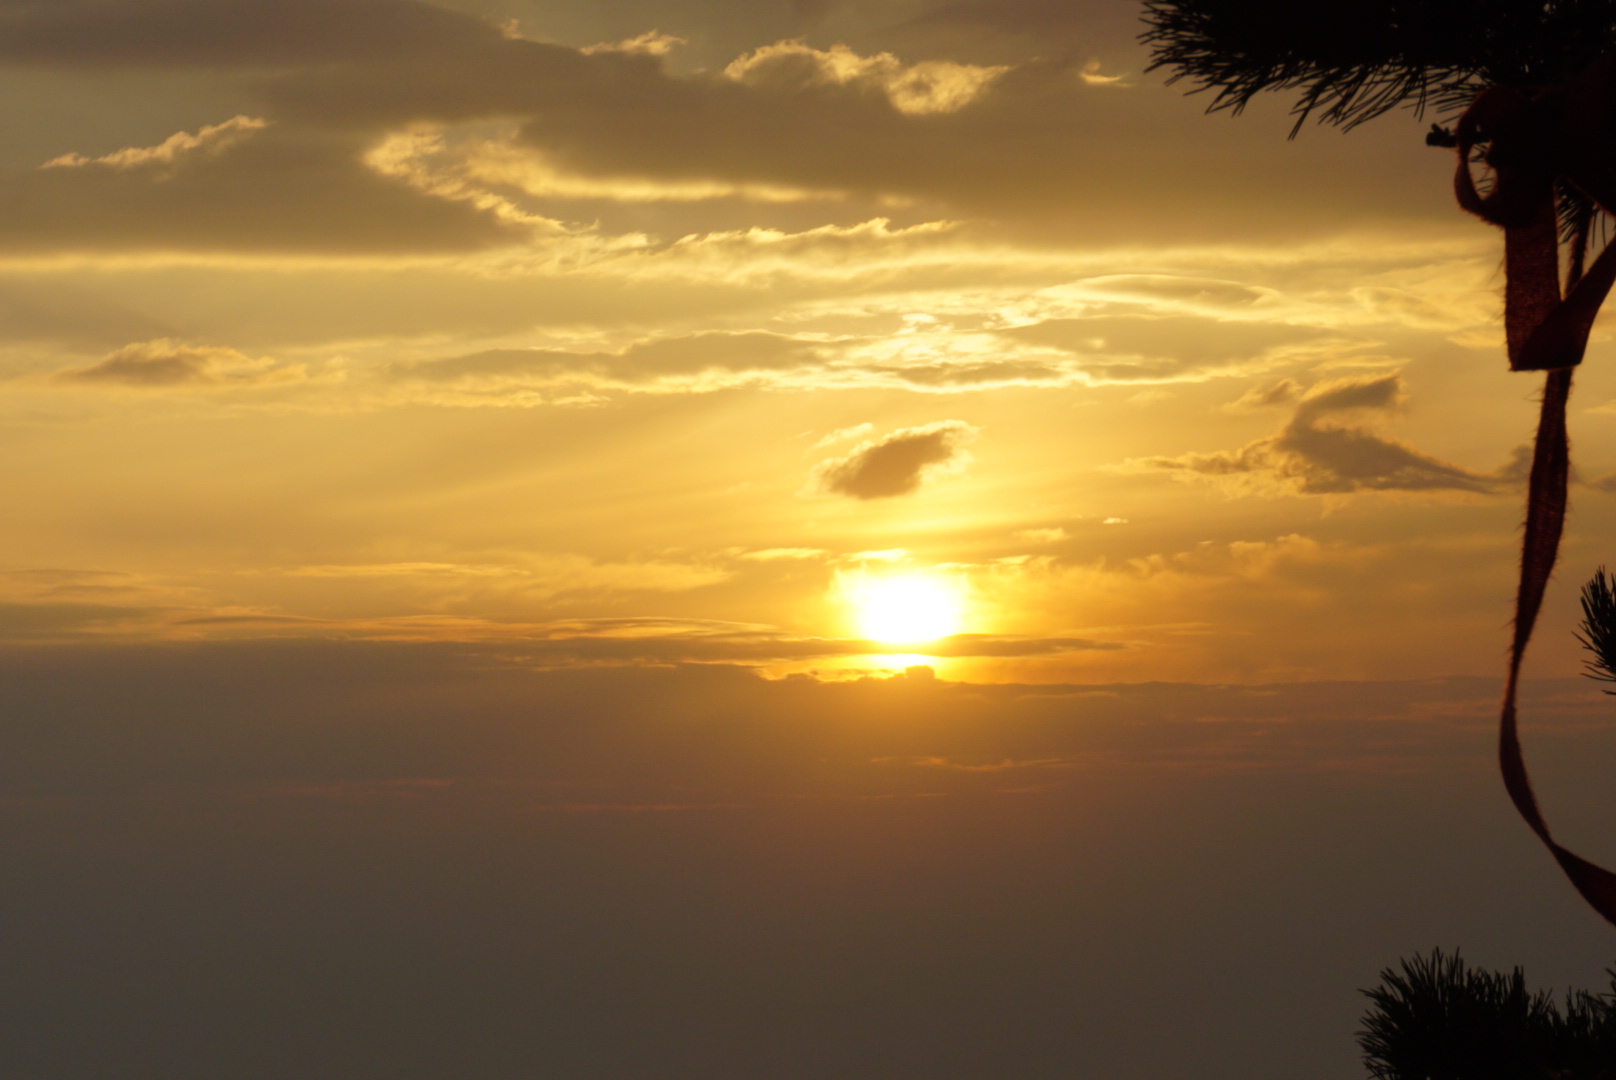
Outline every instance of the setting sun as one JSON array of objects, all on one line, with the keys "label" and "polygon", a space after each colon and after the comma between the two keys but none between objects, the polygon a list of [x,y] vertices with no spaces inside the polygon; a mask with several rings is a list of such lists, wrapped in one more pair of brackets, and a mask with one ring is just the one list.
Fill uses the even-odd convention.
[{"label": "setting sun", "polygon": [[888,643],[911,643],[935,640],[958,632],[961,621],[962,606],[958,590],[949,583],[930,577],[911,575],[875,579],[862,584],[853,594],[860,634],[868,639]]}]

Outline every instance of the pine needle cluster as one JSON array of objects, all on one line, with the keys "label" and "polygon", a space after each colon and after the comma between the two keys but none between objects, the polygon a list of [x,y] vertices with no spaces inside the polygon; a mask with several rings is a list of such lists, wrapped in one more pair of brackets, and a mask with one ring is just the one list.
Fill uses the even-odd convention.
[{"label": "pine needle cluster", "polygon": [[[1616,683],[1616,580],[1607,575],[1606,569],[1602,565],[1582,588],[1580,599],[1583,617],[1576,635],[1579,641],[1591,655],[1585,666],[1585,674],[1594,680]],[[1616,691],[1605,691],[1615,695]]]},{"label": "pine needle cluster", "polygon": [[1143,42],[1152,48],[1151,70],[1169,69],[1169,83],[1187,78],[1197,91],[1216,91],[1208,110],[1242,110],[1257,93],[1273,90],[1298,90],[1293,136],[1309,116],[1349,128],[1405,104],[1422,113],[1430,105],[1446,112],[1464,107],[1481,88],[1495,85],[1525,88],[1556,83],[1577,73],[1616,46],[1616,0],[1355,0],[1351,3],[1305,4],[1289,0],[1145,0]]},{"label": "pine needle cluster", "polygon": [[1357,1037],[1370,1075],[1377,1080],[1616,1080],[1616,971],[1610,993],[1597,995],[1582,991],[1568,991],[1561,1007],[1547,991],[1529,991],[1520,967],[1508,974],[1468,968],[1460,956],[1434,951],[1428,956],[1401,961],[1401,971],[1384,970],[1380,987],[1364,992],[1373,1002]]}]

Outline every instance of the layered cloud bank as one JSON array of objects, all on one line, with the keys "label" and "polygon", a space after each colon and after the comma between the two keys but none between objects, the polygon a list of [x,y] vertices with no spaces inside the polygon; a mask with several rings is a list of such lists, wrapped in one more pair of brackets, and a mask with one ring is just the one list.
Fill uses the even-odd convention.
[{"label": "layered cloud bank", "polygon": [[[47,167],[0,175],[0,191],[18,208],[0,232],[10,251],[157,249],[361,252],[472,250],[544,234],[591,202],[684,200],[703,190],[707,198],[742,203],[827,198],[854,206],[925,206],[927,213],[1055,222],[1094,231],[1123,215],[1148,224],[1152,208],[1199,191],[1198,219],[1251,215],[1250,187],[1261,182],[1282,202],[1299,187],[1272,172],[1289,167],[1283,154],[1265,152],[1259,169],[1241,153],[1201,148],[1195,188],[1179,183],[1176,143],[1193,113],[1158,88],[1127,88],[1089,56],[1029,56],[1012,63],[979,64],[785,40],[752,48],[714,71],[679,70],[668,63],[680,40],[649,32],[616,47],[566,47],[415,0],[303,0],[273,5],[203,0],[136,6],[69,0],[54,5],[8,4],[0,62],[33,77],[92,76],[133,84],[156,75],[204,85],[221,104],[249,103],[252,110],[217,116],[144,144],[66,146],[40,159]],[[1409,202],[1406,185],[1337,184],[1320,193],[1318,214],[1422,212],[1436,200]],[[1304,221],[1301,201],[1286,227]]]}]

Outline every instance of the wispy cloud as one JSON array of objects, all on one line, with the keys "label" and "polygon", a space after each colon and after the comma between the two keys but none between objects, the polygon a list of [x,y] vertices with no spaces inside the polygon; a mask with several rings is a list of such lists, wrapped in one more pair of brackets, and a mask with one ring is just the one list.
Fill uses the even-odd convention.
[{"label": "wispy cloud", "polygon": [[687,39],[652,30],[621,41],[602,43],[582,48],[580,52],[585,55],[595,55],[605,53],[616,53],[659,57],[668,55],[676,47],[687,43]]},{"label": "wispy cloud", "polygon": [[231,348],[187,345],[172,339],[165,338],[129,345],[115,351],[93,365],[58,372],[56,380],[65,383],[112,385],[145,389],[197,387],[247,386],[296,382],[306,378],[306,370],[300,365],[285,365],[268,358],[254,359]]},{"label": "wispy cloud", "polygon": [[792,548],[771,548],[744,552],[739,555],[740,559],[762,562],[795,561],[817,560],[827,557],[828,553],[822,549],[814,548],[790,547]]},{"label": "wispy cloud", "polygon": [[268,126],[266,119],[238,115],[219,124],[204,126],[194,134],[181,131],[152,147],[128,147],[94,158],[71,152],[41,164],[41,169],[80,168],[88,166],[102,166],[117,170],[125,170],[173,165],[182,156],[201,152],[217,153]]},{"label": "wispy cloud", "polygon": [[1126,74],[1105,74],[1102,69],[1103,65],[1099,59],[1088,60],[1078,75],[1084,85],[1105,87],[1128,88],[1134,85],[1126,81]]}]

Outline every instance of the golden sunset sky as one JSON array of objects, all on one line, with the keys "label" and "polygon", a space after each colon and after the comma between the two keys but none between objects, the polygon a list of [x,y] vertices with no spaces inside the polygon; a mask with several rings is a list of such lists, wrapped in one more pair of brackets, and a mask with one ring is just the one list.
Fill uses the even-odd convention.
[{"label": "golden sunset sky", "polygon": [[[0,613],[4,811],[15,830],[6,999],[31,1032],[2,1071],[18,1077],[845,1078],[1356,1077],[1357,988],[1414,950],[1464,945],[1479,961],[1597,986],[1611,945],[1509,813],[1488,769],[1538,376],[1509,374],[1502,350],[1500,235],[1453,206],[1450,155],[1422,144],[1427,118],[1400,111],[1349,133],[1308,125],[1291,141],[1287,100],[1263,100],[1235,119],[1148,71],[1136,4],[1111,0],[0,0]],[[1608,820],[1609,707],[1577,674],[1576,587],[1616,550],[1616,368],[1599,327],[1573,399],[1574,513],[1530,667],[1546,804],[1597,857]],[[880,629],[919,604],[926,633]]]},{"label": "golden sunset sky", "polygon": [[[546,641],[556,657],[728,660],[783,670],[857,668],[851,578],[929,572],[963,593],[967,610],[940,672],[990,681],[1286,680],[1492,673],[1497,663],[1534,386],[1500,362],[1498,237],[1451,205],[1448,157],[1421,144],[1421,122],[1401,113],[1349,135],[1313,128],[1287,143],[1283,101],[1234,121],[1149,74],[1128,4],[466,5],[311,3],[10,6],[6,16],[0,334],[8,448],[5,636],[25,640],[205,640],[282,637]],[[1602,559],[1616,457],[1616,381],[1588,365],[1575,429],[1583,475],[1568,562],[1583,573]]]}]

